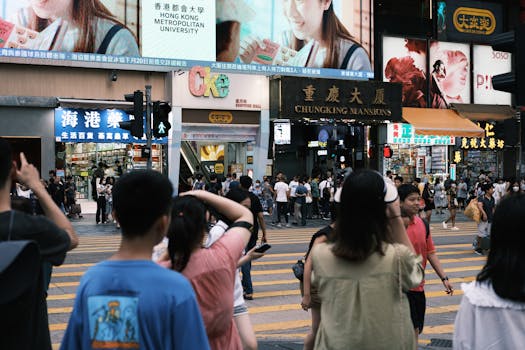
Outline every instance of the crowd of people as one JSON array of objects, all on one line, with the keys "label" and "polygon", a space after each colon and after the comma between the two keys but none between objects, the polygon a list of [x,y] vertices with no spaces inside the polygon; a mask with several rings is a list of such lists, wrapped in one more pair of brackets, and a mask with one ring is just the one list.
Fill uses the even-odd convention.
[{"label": "crowd of people", "polygon": [[[175,196],[172,184],[166,176],[149,169],[125,173],[112,188],[114,218],[121,225],[122,239],[120,247],[110,258],[91,267],[81,279],[74,305],[60,349],[123,348],[165,349],[257,349],[257,340],[248,315],[239,278],[239,267],[263,255],[255,249],[246,250],[258,232],[253,226],[260,216],[252,212],[252,198],[260,199],[247,190],[254,184],[241,177],[237,188],[229,188],[224,197],[202,189],[191,190]],[[305,348],[324,349],[415,349],[418,335],[423,327],[425,310],[424,283],[424,265],[428,260],[441,280],[447,294],[455,291],[437,257],[429,226],[419,217],[421,191],[410,183],[396,187],[374,170],[360,169],[343,178],[334,190],[332,223],[314,235],[309,248],[303,280],[301,304],[304,310],[312,309],[312,330],[305,342]],[[24,280],[34,279],[35,283],[20,291],[19,285],[0,285],[0,310],[3,316],[0,326],[0,349],[51,349],[47,317],[46,292],[44,285],[46,266],[63,264],[67,251],[78,246],[78,238],[70,222],[45,188],[36,169],[20,154],[20,164],[12,160],[8,143],[0,138],[0,248],[12,241],[33,240],[39,249],[37,259],[12,259],[12,255],[0,255],[0,262],[13,268],[0,271],[4,282],[5,274],[35,262],[35,276],[24,275]],[[492,241],[486,264],[473,282],[462,285],[464,295],[456,319],[454,335],[454,349],[519,348],[525,339],[525,287],[523,242],[525,195],[521,193],[502,199],[495,208],[489,230]],[[11,188],[15,181],[32,190],[38,197],[44,216],[22,213],[12,209]],[[165,241],[165,250],[155,256],[155,249]]]}]

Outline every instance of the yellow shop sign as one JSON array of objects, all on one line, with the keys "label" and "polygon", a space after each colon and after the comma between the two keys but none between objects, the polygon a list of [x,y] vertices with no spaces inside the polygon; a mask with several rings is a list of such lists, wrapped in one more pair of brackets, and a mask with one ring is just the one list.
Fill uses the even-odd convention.
[{"label": "yellow shop sign", "polygon": [[459,7],[454,11],[453,18],[453,23],[455,28],[460,32],[465,33],[487,35],[491,35],[494,31],[496,27],[496,19],[494,15],[490,10],[484,9],[465,7]]},{"label": "yellow shop sign", "polygon": [[233,120],[233,116],[231,112],[225,111],[212,111],[211,113],[210,111],[208,118],[211,123],[216,124],[231,124]]}]

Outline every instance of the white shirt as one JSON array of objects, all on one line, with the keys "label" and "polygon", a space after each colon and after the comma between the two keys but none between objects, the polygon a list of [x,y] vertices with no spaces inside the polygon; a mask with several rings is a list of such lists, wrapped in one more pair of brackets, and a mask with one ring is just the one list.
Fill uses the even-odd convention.
[{"label": "white shirt", "polygon": [[296,189],[299,184],[297,181],[293,180],[289,183],[290,195],[290,197],[296,197],[296,193],[295,195]]},{"label": "white shirt", "polygon": [[276,201],[279,202],[287,202],[288,200],[287,196],[287,192],[289,189],[288,185],[285,183],[281,181],[279,182],[277,182],[274,187],[274,191],[276,192]]},{"label": "white shirt", "polygon": [[464,293],[455,321],[453,341],[453,348],[463,350],[481,350],[522,349],[525,342],[525,304],[500,298],[489,284],[474,281],[468,284],[463,283],[461,286]]}]

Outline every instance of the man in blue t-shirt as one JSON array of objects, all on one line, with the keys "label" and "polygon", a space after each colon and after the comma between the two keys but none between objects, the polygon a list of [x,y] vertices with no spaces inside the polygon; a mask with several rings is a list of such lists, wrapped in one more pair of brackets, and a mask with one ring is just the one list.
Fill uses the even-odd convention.
[{"label": "man in blue t-shirt", "polygon": [[104,261],[89,269],[83,277],[77,292],[74,308],[60,349],[127,349],[131,348],[150,349],[210,349],[199,308],[191,285],[180,273],[163,268],[151,261],[152,249],[166,234],[170,221],[171,202],[173,191],[170,181],[166,177],[155,171],[133,171],[122,176],[113,188],[113,215],[122,228],[122,241],[119,249],[109,260]]}]

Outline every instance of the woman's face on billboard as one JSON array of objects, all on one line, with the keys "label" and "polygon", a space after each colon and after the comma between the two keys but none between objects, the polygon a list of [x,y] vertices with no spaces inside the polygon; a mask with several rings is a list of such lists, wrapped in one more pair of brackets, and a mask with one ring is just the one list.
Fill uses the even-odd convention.
[{"label": "woman's face on billboard", "polygon": [[291,25],[291,28],[294,34],[299,40],[303,40],[312,38],[320,39],[321,37],[323,12],[328,9],[331,3],[331,0],[282,0],[284,12],[285,15]]},{"label": "woman's face on billboard", "polygon": [[449,96],[453,97],[461,94],[463,91],[466,85],[468,77],[468,64],[467,57],[460,51],[455,51],[448,54],[448,60],[446,68],[447,73],[445,78],[443,80],[442,85],[445,93]]},{"label": "woman's face on billboard", "polygon": [[69,11],[72,5],[73,0],[31,0],[31,6],[37,16],[44,19],[54,19],[65,16]]}]

